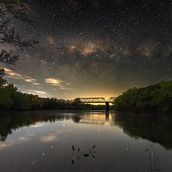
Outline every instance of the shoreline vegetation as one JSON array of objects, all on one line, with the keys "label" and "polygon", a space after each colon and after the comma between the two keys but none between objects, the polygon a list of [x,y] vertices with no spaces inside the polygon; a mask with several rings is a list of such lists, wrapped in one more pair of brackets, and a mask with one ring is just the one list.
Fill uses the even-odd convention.
[{"label": "shoreline vegetation", "polygon": [[69,100],[60,99],[52,98],[44,98],[40,97],[37,95],[28,94],[19,92],[16,87],[13,86],[13,83],[2,88],[0,88],[0,111],[5,111],[3,110],[9,111],[7,110],[14,111],[20,111],[39,110],[103,110],[105,109],[105,105],[97,105],[85,104],[81,102],[79,98],[77,98],[71,101]]},{"label": "shoreline vegetation", "polygon": [[103,110],[105,109],[105,105],[97,105],[85,104],[81,102],[79,98],[77,98],[71,101],[72,100],[68,100],[53,98],[46,98],[40,97],[37,95],[29,94],[20,92],[17,87],[16,87],[12,84],[7,82],[4,78],[5,74],[5,70],[1,68],[0,71],[0,112],[3,111],[23,111],[42,110]]},{"label": "shoreline vegetation", "polygon": [[144,113],[152,113],[167,114],[171,114],[172,112],[172,81],[163,81],[155,85],[148,86],[144,88],[133,88],[128,90],[121,95],[116,98],[114,105],[115,110],[121,112],[125,112]]},{"label": "shoreline vegetation", "polygon": [[[44,110],[105,110],[105,105],[97,105],[85,104],[81,102],[79,98],[72,100],[68,100],[53,98],[43,98],[36,95],[19,92],[17,88],[13,84],[7,83],[8,82],[2,78],[5,74],[1,69],[0,86],[0,111],[21,111]],[[113,104],[110,108],[111,110],[115,110],[119,112],[150,113],[160,113],[167,114],[172,113],[172,81],[162,81],[160,83],[143,88],[133,88],[128,90],[121,95],[116,98]]]}]

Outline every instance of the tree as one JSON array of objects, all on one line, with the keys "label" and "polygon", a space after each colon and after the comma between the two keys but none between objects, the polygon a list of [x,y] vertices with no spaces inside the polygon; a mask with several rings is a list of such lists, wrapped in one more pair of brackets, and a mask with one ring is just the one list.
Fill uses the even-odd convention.
[{"label": "tree", "polygon": [[15,50],[12,50],[13,49],[27,50],[32,47],[38,42],[34,40],[33,39],[29,40],[24,39],[16,30],[16,27],[12,22],[14,19],[17,20],[28,22],[30,23],[31,21],[28,14],[29,14],[29,7],[25,2],[24,0],[1,0],[0,3],[0,45],[4,45],[0,47],[8,47],[9,50],[8,50],[4,48],[0,48],[0,62],[6,63],[9,64],[15,64],[19,57]]},{"label": "tree", "polygon": [[75,98],[73,101],[74,104],[81,104],[83,102],[79,99],[81,98]]},{"label": "tree", "polygon": [[172,111],[172,81],[167,81],[165,82],[161,82],[158,84],[150,86],[143,88],[135,89],[137,88],[131,89],[130,89],[122,94],[121,96],[117,97],[114,103],[114,106],[117,111],[136,112],[140,112],[167,113],[171,113]]},{"label": "tree", "polygon": [[5,70],[2,68],[0,68],[0,88],[1,88],[6,84],[6,80],[4,79],[3,78],[5,74]]}]

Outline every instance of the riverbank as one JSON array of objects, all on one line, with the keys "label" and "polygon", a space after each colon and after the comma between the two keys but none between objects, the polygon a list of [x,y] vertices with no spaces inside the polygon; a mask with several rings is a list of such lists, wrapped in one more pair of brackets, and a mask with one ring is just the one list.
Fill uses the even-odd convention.
[{"label": "riverbank", "polygon": [[168,114],[172,114],[172,81],[164,81],[154,85],[153,85],[143,88],[134,88],[130,89],[125,92],[120,96],[116,98],[114,106],[115,110],[122,112],[126,112],[145,113],[151,113]]},{"label": "riverbank", "polygon": [[97,105],[85,104],[80,101],[81,100],[77,98],[71,101],[69,100],[60,99],[52,98],[44,98],[40,97],[37,95],[28,94],[24,93],[18,91],[17,88],[12,85],[8,85],[8,86],[0,88],[0,110],[2,111],[6,110],[15,111],[26,111],[31,110],[29,111],[36,110],[103,110],[105,109],[105,105]]}]

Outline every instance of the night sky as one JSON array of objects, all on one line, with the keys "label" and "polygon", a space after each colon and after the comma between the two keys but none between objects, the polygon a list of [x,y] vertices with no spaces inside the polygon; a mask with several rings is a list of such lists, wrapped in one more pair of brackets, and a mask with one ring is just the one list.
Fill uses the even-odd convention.
[{"label": "night sky", "polygon": [[132,87],[141,87],[156,83],[163,80],[168,80],[172,79],[172,0],[50,0],[29,0],[30,8],[30,13],[34,26],[22,23],[16,24],[18,29],[24,36],[28,37],[32,36],[41,42],[29,51],[20,52],[20,59],[15,66],[6,65],[7,80],[14,83],[20,90],[29,93],[38,94],[44,97],[70,98],[89,96],[101,96],[106,97],[115,96]]}]

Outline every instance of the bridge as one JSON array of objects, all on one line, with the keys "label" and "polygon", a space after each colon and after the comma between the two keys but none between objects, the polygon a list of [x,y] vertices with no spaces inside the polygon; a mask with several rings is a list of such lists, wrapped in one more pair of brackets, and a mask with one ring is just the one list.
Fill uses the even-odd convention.
[{"label": "bridge", "polygon": [[114,102],[116,97],[111,97],[107,100],[103,97],[85,97],[83,98],[79,98],[81,102],[86,103],[108,103],[106,102],[110,103],[113,103]]},{"label": "bridge", "polygon": [[115,101],[116,97],[111,97],[108,99],[103,98],[105,97],[85,97],[83,98],[79,98],[79,100],[83,103],[91,104],[92,103],[105,103],[106,109],[106,111],[109,111],[109,103],[113,103]]}]

